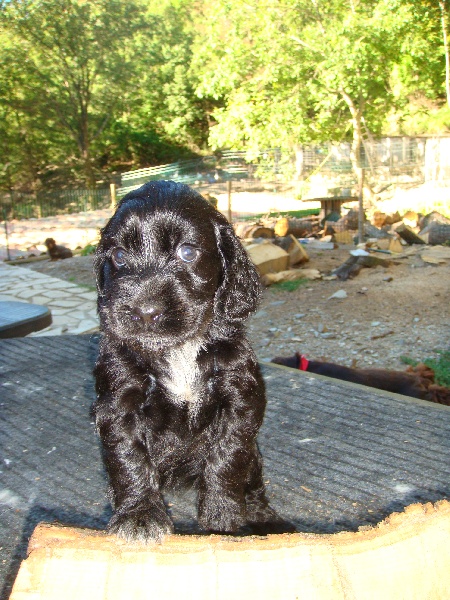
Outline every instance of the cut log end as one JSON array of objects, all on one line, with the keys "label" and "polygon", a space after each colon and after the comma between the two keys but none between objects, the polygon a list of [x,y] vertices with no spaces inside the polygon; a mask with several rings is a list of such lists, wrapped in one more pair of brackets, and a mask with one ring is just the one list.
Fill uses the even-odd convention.
[{"label": "cut log end", "polygon": [[233,538],[218,536],[169,536],[159,545],[130,544],[101,532],[41,524],[36,529],[30,541],[28,558],[22,563],[10,600],[28,600],[57,598],[86,600],[130,598],[181,598],[195,585],[195,599],[228,599],[232,597],[272,599],[310,597],[326,600],[338,598],[445,598],[450,586],[450,502],[442,501],[435,504],[411,505],[402,513],[394,513],[375,527],[330,535],[296,534],[270,535],[264,538],[253,537]]}]

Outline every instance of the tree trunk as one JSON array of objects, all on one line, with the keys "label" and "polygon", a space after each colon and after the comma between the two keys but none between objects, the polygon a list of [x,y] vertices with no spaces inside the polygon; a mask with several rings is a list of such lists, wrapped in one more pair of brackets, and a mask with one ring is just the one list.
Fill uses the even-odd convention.
[{"label": "tree trunk", "polygon": [[92,165],[90,146],[91,138],[89,128],[89,113],[90,95],[88,90],[83,90],[80,83],[78,91],[78,100],[79,120],[78,142],[84,177],[87,188],[91,190],[95,189],[95,174]]},{"label": "tree trunk", "polygon": [[446,76],[446,93],[447,103],[450,108],[450,62],[448,42],[447,29],[446,9],[445,4],[445,0],[439,0],[439,5],[441,13],[441,20],[443,36],[444,50],[445,54]]},{"label": "tree trunk", "polygon": [[351,144],[350,158],[357,181],[358,191],[362,188],[366,189],[371,199],[375,195],[366,178],[363,177],[363,166],[361,163],[361,147],[363,143],[362,127],[363,113],[363,104],[361,103],[357,106],[349,94],[345,90],[341,90],[340,92],[350,111],[353,130],[352,145]]}]

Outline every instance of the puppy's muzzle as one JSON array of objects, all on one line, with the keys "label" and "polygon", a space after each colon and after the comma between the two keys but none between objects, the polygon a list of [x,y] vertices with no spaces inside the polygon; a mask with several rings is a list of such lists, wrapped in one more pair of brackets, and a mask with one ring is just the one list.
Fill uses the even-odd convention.
[{"label": "puppy's muzzle", "polygon": [[130,317],[133,322],[139,325],[149,325],[156,324],[164,314],[164,309],[160,306],[155,304],[146,306],[133,308],[130,312]]}]

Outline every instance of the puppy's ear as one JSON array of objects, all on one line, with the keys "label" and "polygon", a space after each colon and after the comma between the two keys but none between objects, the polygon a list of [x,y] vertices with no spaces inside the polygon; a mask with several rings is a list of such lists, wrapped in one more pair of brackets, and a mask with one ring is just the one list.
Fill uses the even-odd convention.
[{"label": "puppy's ear", "polygon": [[98,294],[98,301],[99,305],[101,304],[102,294],[105,284],[111,276],[111,267],[107,259],[107,255],[103,248],[102,241],[100,241],[95,252],[94,257],[93,265],[97,288]]},{"label": "puppy's ear", "polygon": [[261,288],[260,279],[257,271],[230,225],[219,225],[216,229],[217,246],[222,263],[222,281],[216,293],[215,304],[216,318],[237,324],[245,319],[256,310],[261,294]]}]

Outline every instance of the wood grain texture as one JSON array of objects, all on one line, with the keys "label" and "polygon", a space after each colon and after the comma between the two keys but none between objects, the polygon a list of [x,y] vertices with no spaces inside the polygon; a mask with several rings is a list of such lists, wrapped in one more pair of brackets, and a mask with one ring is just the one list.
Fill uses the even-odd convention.
[{"label": "wood grain texture", "polygon": [[148,545],[130,544],[102,532],[42,524],[37,527],[30,541],[28,558],[22,563],[10,600],[92,600],[107,599],[194,598],[198,600],[239,598],[278,599],[312,598],[316,600],[353,599],[447,599],[450,588],[450,503],[444,500],[433,504],[413,504],[402,513],[394,513],[375,527],[329,535],[297,534],[273,535],[265,538],[249,537],[237,538],[217,536],[169,536],[160,544]]}]

